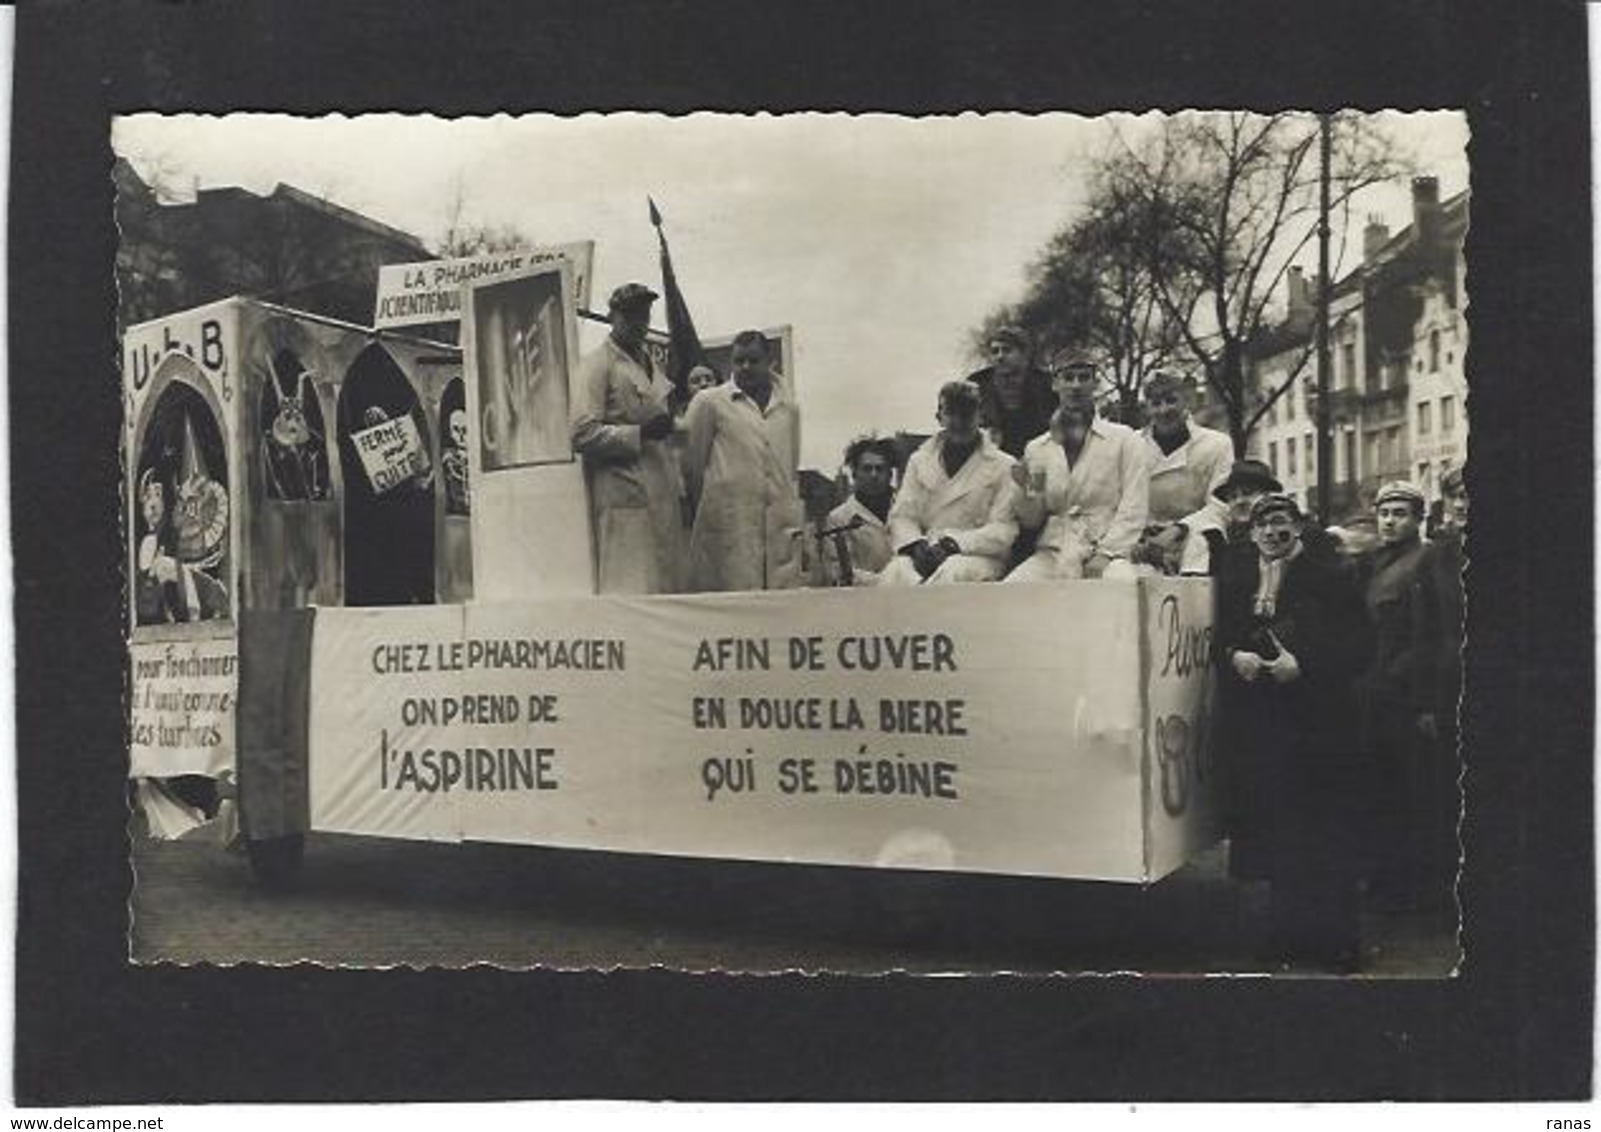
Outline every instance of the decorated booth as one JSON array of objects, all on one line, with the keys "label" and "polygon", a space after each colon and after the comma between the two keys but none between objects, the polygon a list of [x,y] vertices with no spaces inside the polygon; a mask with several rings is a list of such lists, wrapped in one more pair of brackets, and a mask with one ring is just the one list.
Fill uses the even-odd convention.
[{"label": "decorated booth", "polygon": [[[130,330],[126,346],[134,776],[237,771],[244,829],[258,873],[279,880],[298,865],[306,832],[449,841],[472,840],[697,857],[1154,882],[1218,838],[1210,744],[1212,588],[1204,578],[626,597],[597,595],[585,481],[567,429],[578,346],[573,264],[555,260],[465,282],[460,293],[463,351],[234,299]],[[793,389],[793,342],[778,334],[786,379]]]}]

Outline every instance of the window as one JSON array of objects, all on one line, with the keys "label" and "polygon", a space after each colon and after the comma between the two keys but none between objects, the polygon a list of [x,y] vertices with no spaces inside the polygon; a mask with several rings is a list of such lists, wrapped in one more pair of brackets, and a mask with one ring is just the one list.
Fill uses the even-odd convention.
[{"label": "window", "polygon": [[1430,464],[1428,461],[1422,461],[1417,465],[1416,482],[1426,495],[1430,493],[1431,487],[1429,480]]},{"label": "window", "polygon": [[1286,419],[1292,421],[1296,419],[1296,398],[1299,392],[1298,383],[1286,391],[1284,398],[1286,405]]},{"label": "window", "polygon": [[1340,387],[1348,387],[1354,390],[1359,389],[1355,342],[1347,342],[1341,345],[1341,368],[1342,376]]},{"label": "window", "polygon": [[1386,470],[1397,467],[1403,462],[1401,439],[1401,428],[1398,424],[1387,428],[1385,435],[1385,455],[1384,466]]},{"label": "window", "polygon": [[1297,440],[1293,437],[1286,440],[1286,476],[1294,476],[1297,471]]},{"label": "window", "polygon": [[1304,438],[1304,472],[1309,478],[1315,474],[1315,447],[1313,433],[1307,432]]},{"label": "window", "polygon": [[1380,433],[1376,431],[1365,434],[1364,440],[1363,463],[1366,474],[1370,476],[1376,474],[1380,466]]},{"label": "window", "polygon": [[1344,480],[1348,482],[1358,480],[1356,441],[1355,431],[1346,431],[1343,436],[1344,446]]},{"label": "window", "polygon": [[[1273,402],[1268,405],[1265,417],[1266,424],[1272,425],[1277,423],[1277,403]],[[1271,386],[1271,378],[1270,380],[1270,388]]]},{"label": "window", "polygon": [[1440,430],[1443,435],[1449,435],[1454,431],[1455,411],[1455,401],[1454,396],[1441,396],[1440,403]]},{"label": "window", "polygon": [[1276,477],[1278,474],[1278,447],[1277,442],[1270,442],[1268,450],[1268,461],[1270,469]]},{"label": "window", "polygon": [[1431,402],[1424,401],[1417,404],[1417,417],[1416,426],[1417,434],[1421,436],[1428,435],[1431,431]]},{"label": "window", "polygon": [[1440,370],[1440,349],[1441,345],[1439,329],[1430,331],[1429,340],[1429,372],[1434,373]]}]

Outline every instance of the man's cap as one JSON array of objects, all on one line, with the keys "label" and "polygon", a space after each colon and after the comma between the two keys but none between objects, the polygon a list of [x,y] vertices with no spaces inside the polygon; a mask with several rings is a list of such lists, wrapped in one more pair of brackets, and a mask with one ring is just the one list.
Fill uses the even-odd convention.
[{"label": "man's cap", "polygon": [[1442,493],[1446,495],[1453,495],[1465,490],[1464,471],[1462,467],[1458,466],[1447,471],[1441,476],[1440,485]]},{"label": "man's cap", "polygon": [[1142,395],[1147,398],[1156,393],[1168,391],[1182,393],[1185,389],[1185,380],[1177,374],[1166,371],[1159,371],[1147,377],[1143,382]]},{"label": "man's cap", "polygon": [[1094,361],[1081,347],[1071,346],[1059,349],[1051,355],[1048,367],[1053,374],[1079,370],[1097,371],[1097,367]]},{"label": "man's cap", "polygon": [[1031,342],[1028,333],[1021,327],[1014,324],[1006,324],[997,328],[989,334],[986,344],[1004,343],[1013,345],[1026,352],[1031,348]]},{"label": "man's cap", "polygon": [[1282,492],[1282,484],[1276,479],[1267,464],[1253,458],[1235,461],[1227,478],[1215,488],[1212,494],[1219,499],[1225,499],[1230,492],[1238,488],[1267,493]]},{"label": "man's cap", "polygon": [[979,409],[981,401],[979,389],[973,382],[966,380],[953,380],[945,383],[940,389],[938,397],[939,408],[976,413]]},{"label": "man's cap", "polygon": [[647,305],[659,298],[659,294],[641,283],[629,282],[618,287],[611,293],[608,305],[611,310]]},{"label": "man's cap", "polygon": [[1414,484],[1405,480],[1393,480],[1381,486],[1374,499],[1374,507],[1378,508],[1386,503],[1397,501],[1403,501],[1420,510],[1426,506],[1425,494]]},{"label": "man's cap", "polygon": [[1302,519],[1303,515],[1297,501],[1290,495],[1276,492],[1264,495],[1253,504],[1250,517],[1253,524],[1261,521],[1267,515],[1286,511],[1296,520]]}]

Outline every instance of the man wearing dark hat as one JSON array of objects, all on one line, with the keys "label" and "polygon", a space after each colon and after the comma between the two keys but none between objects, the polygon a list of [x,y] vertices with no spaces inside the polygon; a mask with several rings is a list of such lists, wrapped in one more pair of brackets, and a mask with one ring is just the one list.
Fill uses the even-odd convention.
[{"label": "man wearing dark hat", "polygon": [[1282,492],[1282,485],[1263,461],[1252,459],[1233,461],[1226,476],[1210,491],[1215,506],[1192,517],[1186,524],[1189,529],[1180,564],[1180,573],[1191,575],[1217,574],[1228,548],[1250,547],[1250,512],[1254,503],[1264,495]]},{"label": "man wearing dark hat", "polygon": [[1013,458],[998,448],[979,426],[980,393],[970,381],[947,382],[939,392],[937,418],[941,429],[910,456],[900,489],[889,513],[889,534],[895,554],[880,576],[879,585],[993,581],[1001,576],[1018,529],[1014,511],[1017,488],[1012,479]]},{"label": "man wearing dark hat", "polygon": [[1463,569],[1465,563],[1463,546],[1469,506],[1461,467],[1442,476],[1443,524],[1436,537],[1426,545],[1418,569],[1418,590],[1414,602],[1418,626],[1417,666],[1413,684],[1417,731],[1423,741],[1412,764],[1416,779],[1415,787],[1422,802],[1418,823],[1420,903],[1426,908],[1449,911],[1460,854],[1457,833],[1460,805],[1457,713],[1462,689],[1462,649],[1465,624]]},{"label": "man wearing dark hat", "polygon": [[1411,482],[1399,480],[1383,484],[1373,499],[1379,544],[1359,563],[1358,580],[1376,640],[1371,663],[1358,682],[1360,715],[1364,745],[1376,757],[1383,782],[1377,831],[1382,849],[1370,889],[1377,905],[1392,911],[1414,908],[1422,895],[1419,874],[1421,848],[1416,823],[1422,803],[1415,771],[1424,743],[1416,728],[1415,688],[1423,644],[1418,633],[1418,591],[1424,548],[1420,534],[1426,506],[1423,492]]},{"label": "man wearing dark hat", "polygon": [[1344,971],[1355,970],[1360,961],[1357,881],[1361,874],[1365,800],[1371,787],[1353,731],[1352,682],[1365,663],[1370,642],[1360,600],[1347,575],[1331,560],[1308,554],[1301,540],[1306,521],[1293,497],[1275,492],[1261,496],[1251,508],[1251,555],[1227,555],[1218,578],[1215,633],[1220,717],[1227,722],[1216,746],[1230,760],[1224,765],[1231,873],[1238,879],[1270,882],[1273,960],[1309,963]]},{"label": "man wearing dark hat", "polygon": [[992,333],[987,344],[991,365],[969,376],[968,380],[978,387],[981,399],[980,422],[1000,449],[1015,459],[1021,459],[1026,443],[1047,430],[1058,401],[1047,372],[1030,363],[1031,345],[1028,333],[1016,325],[1003,325]]},{"label": "man wearing dark hat", "polygon": [[666,442],[674,430],[668,403],[672,383],[652,362],[644,347],[655,292],[639,283],[627,283],[612,292],[609,303],[611,331],[606,341],[580,363],[571,426],[573,446],[584,460],[598,557],[599,593],[660,593],[681,590],[684,550],[681,471],[674,453]]}]

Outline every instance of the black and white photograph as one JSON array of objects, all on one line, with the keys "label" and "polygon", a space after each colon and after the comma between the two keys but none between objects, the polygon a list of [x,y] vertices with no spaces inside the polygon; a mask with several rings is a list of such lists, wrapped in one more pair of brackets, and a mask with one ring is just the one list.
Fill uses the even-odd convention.
[{"label": "black and white photograph", "polygon": [[[1461,112],[1107,114],[530,116],[492,120],[127,114],[113,122],[129,461],[134,860],[129,955],[135,961],[851,972],[1226,973],[1272,977],[1452,978],[1461,967],[1458,719],[1469,503],[1469,130]],[[723,894],[672,908],[649,896],[699,878]],[[599,879],[638,893],[613,901],[582,891]]]},{"label": "black and white photograph", "polygon": [[15,1008],[6,1099],[66,1128],[142,1129],[289,1117],[311,1124],[392,1113],[413,1123],[657,1115],[816,1119],[788,1102],[1069,1102],[1073,1121],[1209,1120],[1193,1101],[1226,1103],[1242,1122],[1435,1117],[1389,1101],[1546,1101],[1529,1126],[1579,1128],[1593,1105],[1594,895],[1593,221],[1581,5],[1159,5],[944,1],[836,12],[795,0],[758,5],[130,5],[89,2],[0,13],[0,55],[14,26],[6,323],[15,743],[0,738],[0,824],[15,824],[17,860],[0,878],[16,931],[0,972]]}]

